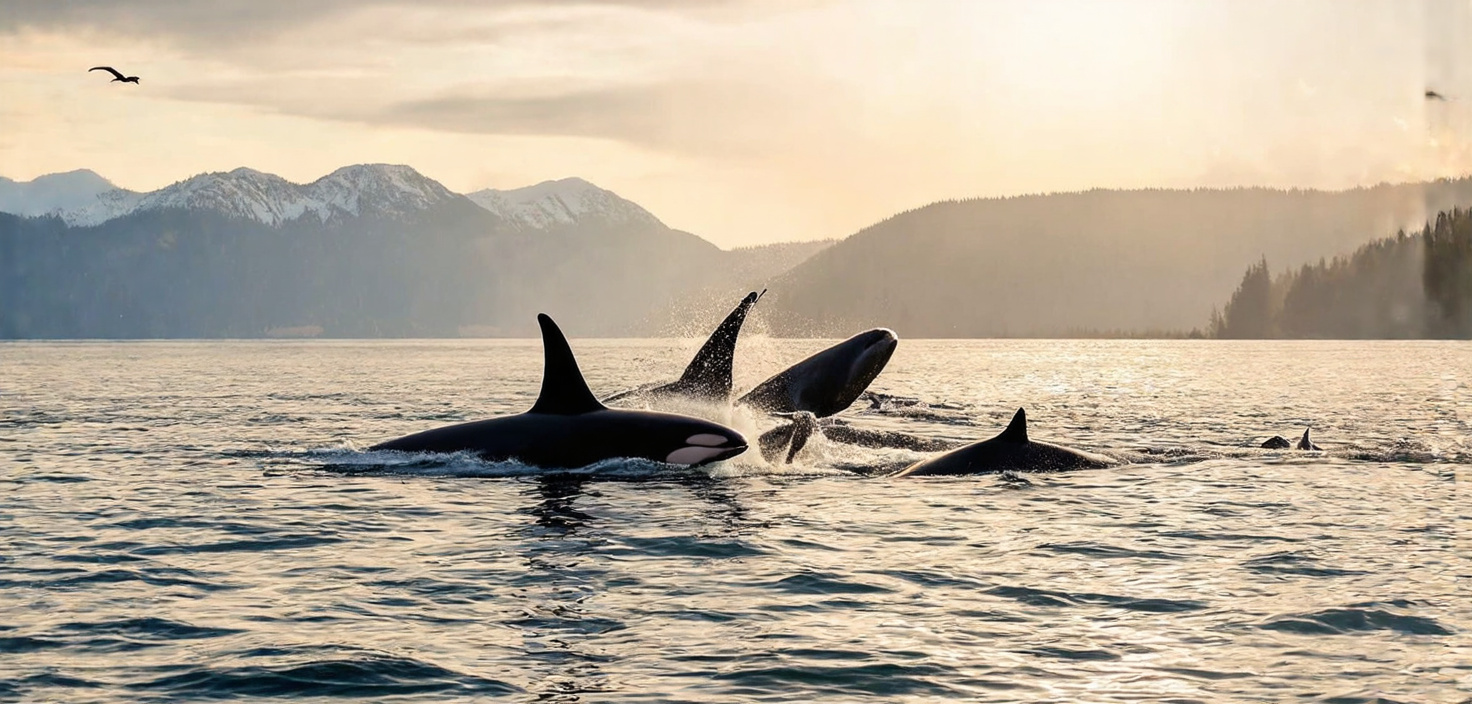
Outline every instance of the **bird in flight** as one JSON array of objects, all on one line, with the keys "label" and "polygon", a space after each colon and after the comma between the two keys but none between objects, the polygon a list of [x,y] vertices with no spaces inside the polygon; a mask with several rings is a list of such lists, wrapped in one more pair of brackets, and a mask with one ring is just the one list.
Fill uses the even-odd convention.
[{"label": "bird in flight", "polygon": [[125,76],[114,68],[107,66],[100,66],[89,69],[89,71],[105,70],[115,76],[112,82],[121,82],[139,84],[139,76]]},{"label": "bird in flight", "polygon": [[1425,98],[1429,100],[1446,100],[1445,96],[1433,90],[1427,89],[1425,92]]}]

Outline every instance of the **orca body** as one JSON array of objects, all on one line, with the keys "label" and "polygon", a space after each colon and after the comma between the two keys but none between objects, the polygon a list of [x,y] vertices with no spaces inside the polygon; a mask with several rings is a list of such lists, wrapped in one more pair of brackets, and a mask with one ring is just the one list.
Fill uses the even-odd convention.
[{"label": "orca body", "polygon": [[1311,428],[1306,428],[1300,439],[1295,443],[1279,435],[1276,435],[1263,442],[1260,447],[1266,449],[1293,449],[1307,451],[1321,451],[1321,448],[1312,442],[1309,436]]},{"label": "orca body", "polygon": [[833,346],[814,354],[761,383],[739,399],[739,403],[747,404],[769,413],[785,413],[808,412],[819,418],[830,416],[848,408],[880,373],[894,353],[898,343],[897,337],[892,330],[878,328],[861,333]]},{"label": "orca body", "polygon": [[764,459],[772,463],[782,462],[790,464],[798,453],[803,449],[814,434],[820,435],[828,441],[877,449],[904,449],[920,452],[938,452],[956,449],[965,444],[956,441],[918,436],[900,432],[857,428],[838,418],[819,419],[808,411],[781,415],[790,418],[792,422],[777,427],[762,434],[757,441]]},{"label": "orca body", "polygon": [[726,404],[732,395],[734,354],[740,331],[751,308],[766,291],[749,293],[723,320],[697,352],[678,380],[667,384],[625,391],[605,399],[605,403],[643,396],[656,397],[675,396]]},{"label": "orca body", "polygon": [[472,452],[489,461],[515,460],[537,467],[571,469],[615,458],[639,458],[685,466],[700,466],[739,455],[748,447],[745,439],[734,430],[712,422],[681,415],[607,408],[594,397],[579,369],[566,338],[550,317],[538,315],[544,343],[545,366],[540,395],[531,409],[522,414],[432,429],[372,446],[371,450],[447,453]]},{"label": "orca body", "polygon": [[1029,439],[1027,432],[1025,410],[1019,409],[1007,428],[994,438],[974,443],[913,465],[894,476],[991,474],[1012,471],[1052,472],[1115,466],[1118,462],[1108,457]]}]

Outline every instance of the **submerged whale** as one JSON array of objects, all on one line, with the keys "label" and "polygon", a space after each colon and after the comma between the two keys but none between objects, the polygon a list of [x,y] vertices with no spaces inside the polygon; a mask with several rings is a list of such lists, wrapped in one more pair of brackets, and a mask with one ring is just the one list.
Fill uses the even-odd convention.
[{"label": "submerged whale", "polygon": [[1311,428],[1306,428],[1303,434],[1296,444],[1293,443],[1282,436],[1276,435],[1263,442],[1260,447],[1266,449],[1286,449],[1291,448],[1299,450],[1314,451],[1319,451],[1322,449],[1312,442],[1309,437]]},{"label": "submerged whale", "polygon": [[732,396],[734,354],[740,331],[751,308],[766,291],[749,293],[721,322],[694,356],[678,380],[667,384],[629,390],[604,399],[605,404],[633,397],[664,397],[675,396],[724,403]]},{"label": "submerged whale", "polygon": [[987,474],[1009,471],[1064,471],[1080,469],[1110,467],[1120,463],[1104,456],[1028,439],[1025,410],[1019,409],[1006,429],[994,438],[974,443],[913,465],[895,475],[899,476]]},{"label": "submerged whale", "polygon": [[741,397],[738,401],[770,413],[808,412],[819,418],[830,416],[848,408],[865,390],[884,368],[896,349],[898,340],[894,332],[883,327],[864,332],[814,354],[766,380]]},{"label": "submerged whale", "polygon": [[719,424],[687,416],[657,412],[610,409],[595,398],[582,375],[565,336],[549,316],[538,315],[544,346],[544,374],[538,400],[526,413],[427,430],[373,446],[371,450],[448,453],[466,451],[491,461],[514,460],[543,468],[577,468],[614,458],[640,458],[677,465],[698,466],[734,457],[747,449],[746,440],[736,431]]}]

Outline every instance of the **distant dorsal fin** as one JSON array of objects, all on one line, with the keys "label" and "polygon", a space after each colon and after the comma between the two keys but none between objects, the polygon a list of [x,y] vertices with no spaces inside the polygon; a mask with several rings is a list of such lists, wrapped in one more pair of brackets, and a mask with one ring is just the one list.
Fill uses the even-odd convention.
[{"label": "distant dorsal fin", "polygon": [[1027,422],[1024,408],[1019,408],[1008,426],[996,439],[1007,442],[1022,443],[1028,443],[1027,426]]},{"label": "distant dorsal fin", "polygon": [[1314,450],[1318,449],[1312,442],[1310,438],[1310,428],[1306,427],[1305,431],[1301,438],[1297,444],[1295,449],[1304,450]]},{"label": "distant dorsal fin", "polygon": [[751,292],[728,314],[696,354],[679,379],[668,390],[725,401],[730,396],[733,383],[733,364],[735,348],[740,331],[750,309],[766,291],[761,293]]},{"label": "distant dorsal fin", "polygon": [[538,399],[528,413],[564,415],[576,415],[606,409],[592,393],[580,371],[566,338],[553,320],[545,314],[538,314],[538,320],[542,334],[544,349],[544,373]]}]

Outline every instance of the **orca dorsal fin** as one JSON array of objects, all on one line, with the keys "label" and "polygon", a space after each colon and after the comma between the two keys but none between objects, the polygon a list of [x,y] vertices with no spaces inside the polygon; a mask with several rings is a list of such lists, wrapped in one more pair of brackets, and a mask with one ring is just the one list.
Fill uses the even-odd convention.
[{"label": "orca dorsal fin", "polygon": [[732,389],[734,352],[739,334],[750,309],[766,291],[761,293],[751,292],[731,311],[697,352],[678,380],[671,385],[675,389],[684,393],[722,400],[729,398]]},{"label": "orca dorsal fin", "polygon": [[542,334],[544,349],[544,373],[538,399],[528,413],[563,415],[576,415],[602,410],[607,408],[595,398],[582,375],[565,336],[555,322],[545,314],[538,314],[538,320]]},{"label": "orca dorsal fin", "polygon": [[1028,443],[1026,414],[1024,408],[1019,408],[1011,421],[1007,427],[996,439],[1007,442],[1020,443]]}]

